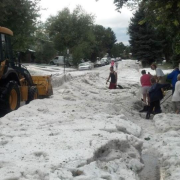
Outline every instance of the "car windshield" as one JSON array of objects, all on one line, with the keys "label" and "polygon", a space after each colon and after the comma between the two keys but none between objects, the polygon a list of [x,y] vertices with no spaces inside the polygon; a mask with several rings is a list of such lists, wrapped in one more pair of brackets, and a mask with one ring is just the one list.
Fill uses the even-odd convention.
[{"label": "car windshield", "polygon": [[78,66],[85,66],[89,65],[89,63],[82,63]]}]

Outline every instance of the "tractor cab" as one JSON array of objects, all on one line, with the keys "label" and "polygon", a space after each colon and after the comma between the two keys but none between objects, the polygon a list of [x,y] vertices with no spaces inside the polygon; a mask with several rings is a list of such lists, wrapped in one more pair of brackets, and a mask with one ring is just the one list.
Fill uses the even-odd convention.
[{"label": "tractor cab", "polygon": [[12,67],[14,66],[13,57],[11,49],[10,36],[14,35],[12,34],[14,33],[10,30],[6,28],[2,27],[0,27],[0,66],[1,64],[0,69],[0,80],[2,80],[2,76],[6,73],[8,67]]},{"label": "tractor cab", "polygon": [[10,30],[6,28],[2,27],[0,27],[0,62],[4,61],[6,59],[12,60],[13,57],[12,56],[11,45],[10,40],[10,36],[13,36],[13,32]]}]

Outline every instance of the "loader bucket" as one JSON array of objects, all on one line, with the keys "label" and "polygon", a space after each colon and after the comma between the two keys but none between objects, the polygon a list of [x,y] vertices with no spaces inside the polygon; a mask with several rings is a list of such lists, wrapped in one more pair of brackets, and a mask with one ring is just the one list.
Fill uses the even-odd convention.
[{"label": "loader bucket", "polygon": [[32,76],[33,83],[37,86],[38,92],[38,97],[47,97],[51,95],[53,95],[53,91],[51,81],[51,76]]}]

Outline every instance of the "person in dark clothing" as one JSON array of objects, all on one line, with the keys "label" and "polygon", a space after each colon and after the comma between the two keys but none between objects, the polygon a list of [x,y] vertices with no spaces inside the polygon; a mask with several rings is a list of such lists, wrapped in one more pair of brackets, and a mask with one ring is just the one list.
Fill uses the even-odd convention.
[{"label": "person in dark clothing", "polygon": [[109,89],[116,89],[117,83],[117,74],[114,70],[113,66],[111,66],[110,69],[110,73],[106,83],[106,85],[109,81],[111,79],[109,87]]},{"label": "person in dark clothing", "polygon": [[164,99],[163,98],[163,92],[162,88],[164,88],[170,85],[168,84],[162,84],[156,83],[156,79],[154,77],[152,78],[151,79],[151,83],[152,85],[149,91],[150,105],[148,109],[148,111],[146,115],[146,119],[149,119],[150,118],[150,114],[153,113],[153,114],[157,114],[162,112],[161,109],[160,104],[160,100]]},{"label": "person in dark clothing", "polygon": [[172,95],[174,93],[175,87],[176,81],[177,83],[177,77],[179,73],[180,75],[180,71],[178,67],[176,67],[169,75],[168,73],[167,79],[170,79],[172,82]]}]

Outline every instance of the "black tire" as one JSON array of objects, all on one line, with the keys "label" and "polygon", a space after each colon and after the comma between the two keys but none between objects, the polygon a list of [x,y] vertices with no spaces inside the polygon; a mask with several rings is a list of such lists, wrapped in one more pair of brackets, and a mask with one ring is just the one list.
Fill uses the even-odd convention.
[{"label": "black tire", "polygon": [[27,105],[30,101],[37,99],[38,99],[38,91],[36,86],[32,86],[28,88],[28,100],[26,102]]},{"label": "black tire", "polygon": [[50,65],[54,65],[56,64],[52,61],[51,60]]},{"label": "black tire", "polygon": [[1,107],[3,108],[0,108],[6,111],[6,112],[10,112],[14,110],[17,110],[20,106],[20,100],[21,102],[20,95],[20,91],[18,85],[16,81],[11,81],[4,85],[3,90],[1,96]]}]

